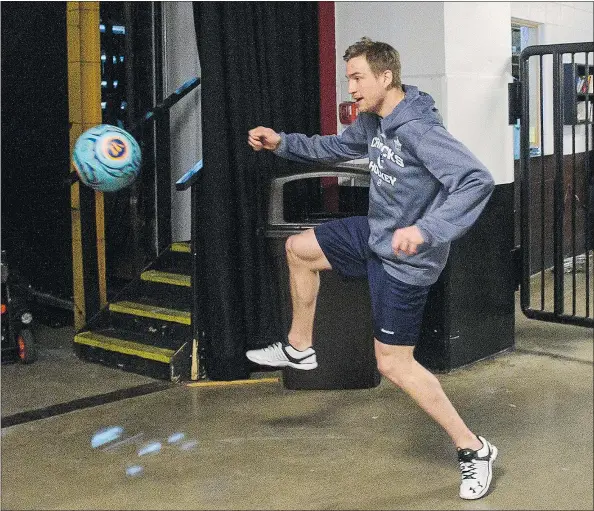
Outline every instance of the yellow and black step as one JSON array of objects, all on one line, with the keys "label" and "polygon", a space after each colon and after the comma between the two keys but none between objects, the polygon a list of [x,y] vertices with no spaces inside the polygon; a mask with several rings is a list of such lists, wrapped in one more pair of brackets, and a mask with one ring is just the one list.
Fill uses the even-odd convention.
[{"label": "yellow and black step", "polygon": [[190,243],[188,242],[175,242],[171,244],[170,250],[173,252],[189,253],[191,252]]},{"label": "yellow and black step", "polygon": [[179,241],[171,244],[168,249],[162,253],[151,269],[163,272],[168,272],[180,274],[191,274],[192,262],[191,246],[189,242],[185,241]]},{"label": "yellow and black step", "polygon": [[141,280],[151,282],[167,284],[184,287],[191,287],[191,282],[190,275],[168,272],[157,270],[147,270],[141,274]]},{"label": "yellow and black step", "polygon": [[188,343],[184,343],[178,350],[159,347],[125,338],[125,332],[112,331],[86,331],[75,334],[74,343],[80,356],[86,360],[93,362],[98,362],[108,366],[125,368],[137,373],[173,381],[179,381],[186,378],[189,373],[190,356]]},{"label": "yellow and black step", "polygon": [[148,345],[141,343],[108,336],[94,331],[86,331],[75,335],[74,342],[80,344],[126,355],[130,355],[145,359],[168,364],[173,360],[174,350]]},{"label": "yellow and black step", "polygon": [[128,301],[117,301],[109,304],[109,310],[113,312],[154,319],[187,325],[191,325],[191,312],[143,303]]},{"label": "yellow and black step", "polygon": [[175,381],[186,380],[191,377],[192,348],[193,344],[191,312],[187,310],[190,303],[191,285],[191,247],[189,242],[177,241],[161,254],[149,269],[141,273],[139,279],[116,299],[107,305],[105,312],[86,325],[84,331],[77,333],[74,338],[75,353],[84,360],[157,378]]}]

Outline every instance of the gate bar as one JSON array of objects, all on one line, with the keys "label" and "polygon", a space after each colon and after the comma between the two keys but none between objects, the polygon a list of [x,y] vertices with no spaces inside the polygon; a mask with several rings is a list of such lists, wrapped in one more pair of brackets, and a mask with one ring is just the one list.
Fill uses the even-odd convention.
[{"label": "gate bar", "polygon": [[[540,270],[541,278],[540,282],[541,302],[541,311],[545,310],[545,227],[545,201],[541,199],[540,211],[541,217],[541,248]],[[539,88],[540,121],[541,155],[545,155],[544,121],[544,100],[542,83],[544,83],[543,64],[543,55],[539,55],[539,82],[541,85]],[[546,193],[545,176],[546,178],[544,158],[540,157],[541,169],[541,197],[544,198]]]},{"label": "gate bar", "polygon": [[[554,313],[559,315],[564,313],[564,265],[563,250],[564,202],[563,141],[563,123],[562,100],[563,87],[559,86],[553,88],[553,125],[555,164],[554,195],[553,207],[554,215],[554,238],[553,253],[555,269],[554,276]],[[563,71],[562,52],[553,54],[553,84],[563,84]],[[544,201],[544,196],[540,199]]]},{"label": "gate bar", "polygon": [[[520,152],[520,173],[521,177],[520,186],[520,203],[525,204],[529,196],[529,182],[528,177],[529,159],[529,130],[522,127],[529,120],[529,57],[522,59],[522,53],[520,57],[521,103],[521,109]],[[522,308],[530,309],[530,301],[531,297],[529,285],[529,274],[526,278],[526,269],[530,267],[530,252],[526,249],[521,250],[522,260],[522,281],[523,285],[520,286],[520,293]],[[530,245],[530,222],[529,211],[520,215],[520,229],[522,242]],[[526,52],[533,47],[528,47],[521,52]]]},{"label": "gate bar", "polygon": [[[592,103],[594,98],[590,96],[589,87],[586,92],[585,143],[585,181],[584,185],[585,195],[585,230],[584,234],[585,262],[585,272],[586,284],[585,288],[586,306],[586,316],[590,318],[590,265],[589,250],[594,250],[594,213],[591,208],[594,208],[594,171],[591,166],[590,157],[590,149],[589,145],[590,139],[590,123],[588,103]],[[588,53],[586,53],[585,66],[586,76],[589,76],[592,70],[589,64]],[[592,303],[594,307],[594,291],[592,294]],[[590,193],[588,198],[588,188]]]},{"label": "gate bar", "polygon": [[[572,158],[571,211],[572,241],[571,245],[572,249],[572,315],[576,316],[577,298],[577,282],[576,267],[577,241],[576,237],[577,225],[576,221],[577,209],[576,195],[577,180],[576,175],[577,171],[576,148],[576,127],[573,123],[571,127],[572,133]],[[571,54],[571,68],[572,70],[571,83],[576,84],[575,54]]]}]

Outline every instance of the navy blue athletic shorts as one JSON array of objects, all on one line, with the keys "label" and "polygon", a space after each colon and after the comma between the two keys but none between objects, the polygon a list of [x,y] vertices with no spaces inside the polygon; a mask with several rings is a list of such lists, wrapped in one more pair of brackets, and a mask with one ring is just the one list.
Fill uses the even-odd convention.
[{"label": "navy blue athletic shorts", "polygon": [[314,228],[316,238],[324,254],[332,266],[333,270],[346,277],[368,277],[372,309],[375,339],[385,344],[414,346],[418,342],[424,310],[430,286],[419,286],[407,284],[398,280],[386,272],[379,257],[370,250],[368,243],[370,232],[367,217],[359,216],[326,222]]}]

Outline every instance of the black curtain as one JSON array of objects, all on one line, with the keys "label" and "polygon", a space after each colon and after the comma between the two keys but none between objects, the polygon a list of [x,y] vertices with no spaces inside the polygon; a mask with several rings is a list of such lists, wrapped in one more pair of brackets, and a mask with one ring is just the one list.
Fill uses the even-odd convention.
[{"label": "black curtain", "polygon": [[270,179],[283,165],[283,161],[268,152],[254,153],[247,144],[247,131],[261,124],[280,131],[314,134],[319,132],[318,6],[316,2],[194,2],[194,14],[201,70],[202,127],[204,168],[200,182],[198,219],[198,245],[202,286],[202,321],[206,334],[204,342],[207,376],[215,381],[247,378],[251,369],[244,351],[282,339],[287,333],[280,331],[280,310],[276,277],[271,270],[266,240],[258,231],[265,221],[266,190]]},{"label": "black curtain", "polygon": [[66,2],[3,2],[1,6],[2,29],[1,40],[1,135],[2,177],[1,181],[2,213],[1,217],[2,249],[6,249],[10,271],[18,274],[35,289],[65,299],[72,298],[72,277],[70,191],[65,181],[69,173],[69,144],[67,43],[66,36]]}]

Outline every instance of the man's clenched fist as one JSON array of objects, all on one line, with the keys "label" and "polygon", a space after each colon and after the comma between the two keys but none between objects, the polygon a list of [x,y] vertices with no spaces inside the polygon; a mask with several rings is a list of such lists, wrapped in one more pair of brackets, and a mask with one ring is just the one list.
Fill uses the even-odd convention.
[{"label": "man's clenched fist", "polygon": [[281,139],[280,135],[270,128],[260,126],[253,129],[248,132],[248,143],[255,151],[259,151],[263,149],[274,151],[280,145]]},{"label": "man's clenched fist", "polygon": [[401,252],[407,255],[412,255],[417,253],[417,247],[425,241],[419,229],[415,225],[404,228],[397,229],[392,238],[392,250],[397,256]]}]

